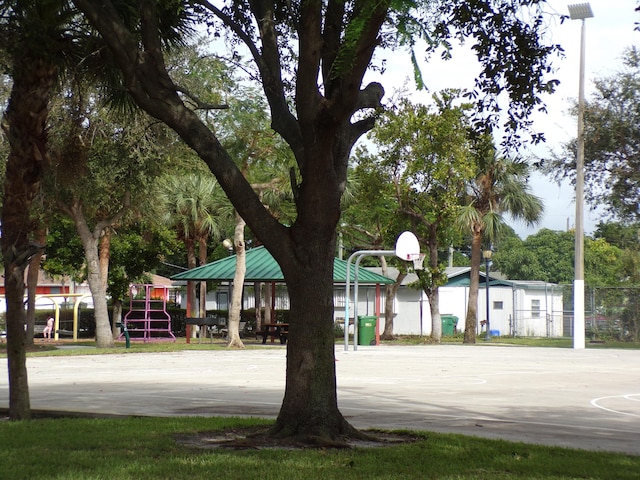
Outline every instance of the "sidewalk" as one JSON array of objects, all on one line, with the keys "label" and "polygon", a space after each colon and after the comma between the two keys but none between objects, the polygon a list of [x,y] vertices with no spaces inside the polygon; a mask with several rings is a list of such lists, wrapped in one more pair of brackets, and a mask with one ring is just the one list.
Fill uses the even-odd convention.
[{"label": "sidewalk", "polygon": [[[357,428],[415,429],[455,433],[593,450],[617,451],[640,455],[640,352],[629,350],[581,350],[478,345],[474,346],[395,346],[363,347],[345,352],[343,346],[335,347],[339,405],[346,418]],[[31,408],[104,414],[166,416],[197,415],[230,415],[276,417],[284,394],[286,349],[278,345],[264,348],[238,351],[197,351],[61,357],[36,357],[28,359]],[[8,408],[7,374],[0,377],[0,408]],[[0,359],[0,367],[7,371],[6,359]]]}]

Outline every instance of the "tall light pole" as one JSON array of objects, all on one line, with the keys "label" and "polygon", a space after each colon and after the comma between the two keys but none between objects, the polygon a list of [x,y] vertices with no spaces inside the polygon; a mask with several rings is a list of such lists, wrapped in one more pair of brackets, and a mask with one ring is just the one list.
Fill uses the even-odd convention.
[{"label": "tall light pole", "polygon": [[493,252],[489,249],[483,251],[483,257],[485,261],[485,280],[486,302],[486,329],[485,340],[489,341],[491,337],[490,324],[490,307],[489,284],[490,280],[489,275],[489,263]]},{"label": "tall light pole", "polygon": [[584,225],[583,221],[584,215],[583,211],[584,195],[584,85],[585,63],[585,19],[594,17],[589,3],[567,5],[571,20],[581,20],[580,64],[579,79],[577,149],[576,166],[576,176],[575,199],[576,207],[575,230],[575,262],[574,295],[574,320],[573,349],[585,349],[584,287]]}]

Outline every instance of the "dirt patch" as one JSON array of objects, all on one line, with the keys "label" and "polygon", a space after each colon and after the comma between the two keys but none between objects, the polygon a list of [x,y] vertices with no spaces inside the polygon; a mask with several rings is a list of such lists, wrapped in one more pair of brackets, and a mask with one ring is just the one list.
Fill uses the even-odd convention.
[{"label": "dirt patch", "polygon": [[343,438],[335,440],[330,440],[319,438],[275,438],[269,434],[269,427],[250,427],[244,428],[205,432],[199,432],[195,434],[180,434],[175,436],[176,443],[191,448],[208,449],[216,449],[220,448],[236,450],[257,449],[281,449],[290,450],[313,449],[379,448],[416,442],[426,437],[408,433],[393,433],[374,430],[368,430],[364,432],[363,438]]}]

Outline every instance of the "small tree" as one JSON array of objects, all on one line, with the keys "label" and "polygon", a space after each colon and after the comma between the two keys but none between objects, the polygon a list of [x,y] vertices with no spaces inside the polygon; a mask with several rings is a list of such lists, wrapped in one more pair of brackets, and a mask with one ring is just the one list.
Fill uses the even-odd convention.
[{"label": "small tree", "polygon": [[69,95],[55,112],[52,121],[57,140],[51,144],[52,162],[44,186],[51,208],[64,213],[73,221],[83,246],[87,281],[92,293],[96,324],[96,340],[99,347],[113,346],[113,334],[107,306],[107,294],[111,236],[114,230],[122,226],[127,212],[131,211],[133,195],[134,205],[140,205],[158,171],[158,165],[162,157],[162,125],[150,125],[147,117],[142,114],[125,117],[108,111],[97,102],[94,90],[85,86],[82,81],[78,80],[67,85]]},{"label": "small tree", "polygon": [[[156,206],[161,213],[164,224],[171,228],[176,232],[178,239],[185,244],[187,256],[187,267],[191,269],[195,268],[199,262],[203,266],[207,260],[207,244],[211,237],[220,240],[221,225],[224,221],[229,219],[227,202],[215,178],[209,175],[191,173],[184,175],[163,177],[159,183],[156,197],[157,201]],[[191,303],[188,308],[192,315],[197,311],[195,283],[189,281],[187,296],[187,301]],[[200,315],[205,317],[206,282],[202,282],[200,293],[201,302],[200,307]]]},{"label": "small tree", "polygon": [[385,172],[396,203],[394,209],[406,222],[406,228],[417,234],[422,244],[427,246],[428,257],[424,270],[417,271],[420,285],[429,299],[432,322],[431,335],[436,342],[441,341],[441,321],[439,309],[439,287],[447,281],[439,251],[441,245],[450,245],[456,235],[454,223],[458,203],[463,191],[466,180],[471,176],[473,166],[470,152],[469,123],[466,112],[469,106],[454,106],[455,101],[461,92],[447,91],[434,96],[436,109],[421,105],[415,105],[407,100],[401,100],[397,107],[386,112],[373,132],[373,138],[380,150],[374,165]]}]

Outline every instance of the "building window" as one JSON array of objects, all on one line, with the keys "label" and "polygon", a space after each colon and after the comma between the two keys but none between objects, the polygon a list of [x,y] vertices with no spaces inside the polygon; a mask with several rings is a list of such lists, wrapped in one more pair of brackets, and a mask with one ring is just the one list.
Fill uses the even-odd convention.
[{"label": "building window", "polygon": [[494,301],[493,304],[493,310],[503,310],[503,301]]},{"label": "building window", "polygon": [[531,302],[531,308],[532,318],[540,318],[540,300],[538,299],[532,299]]}]

